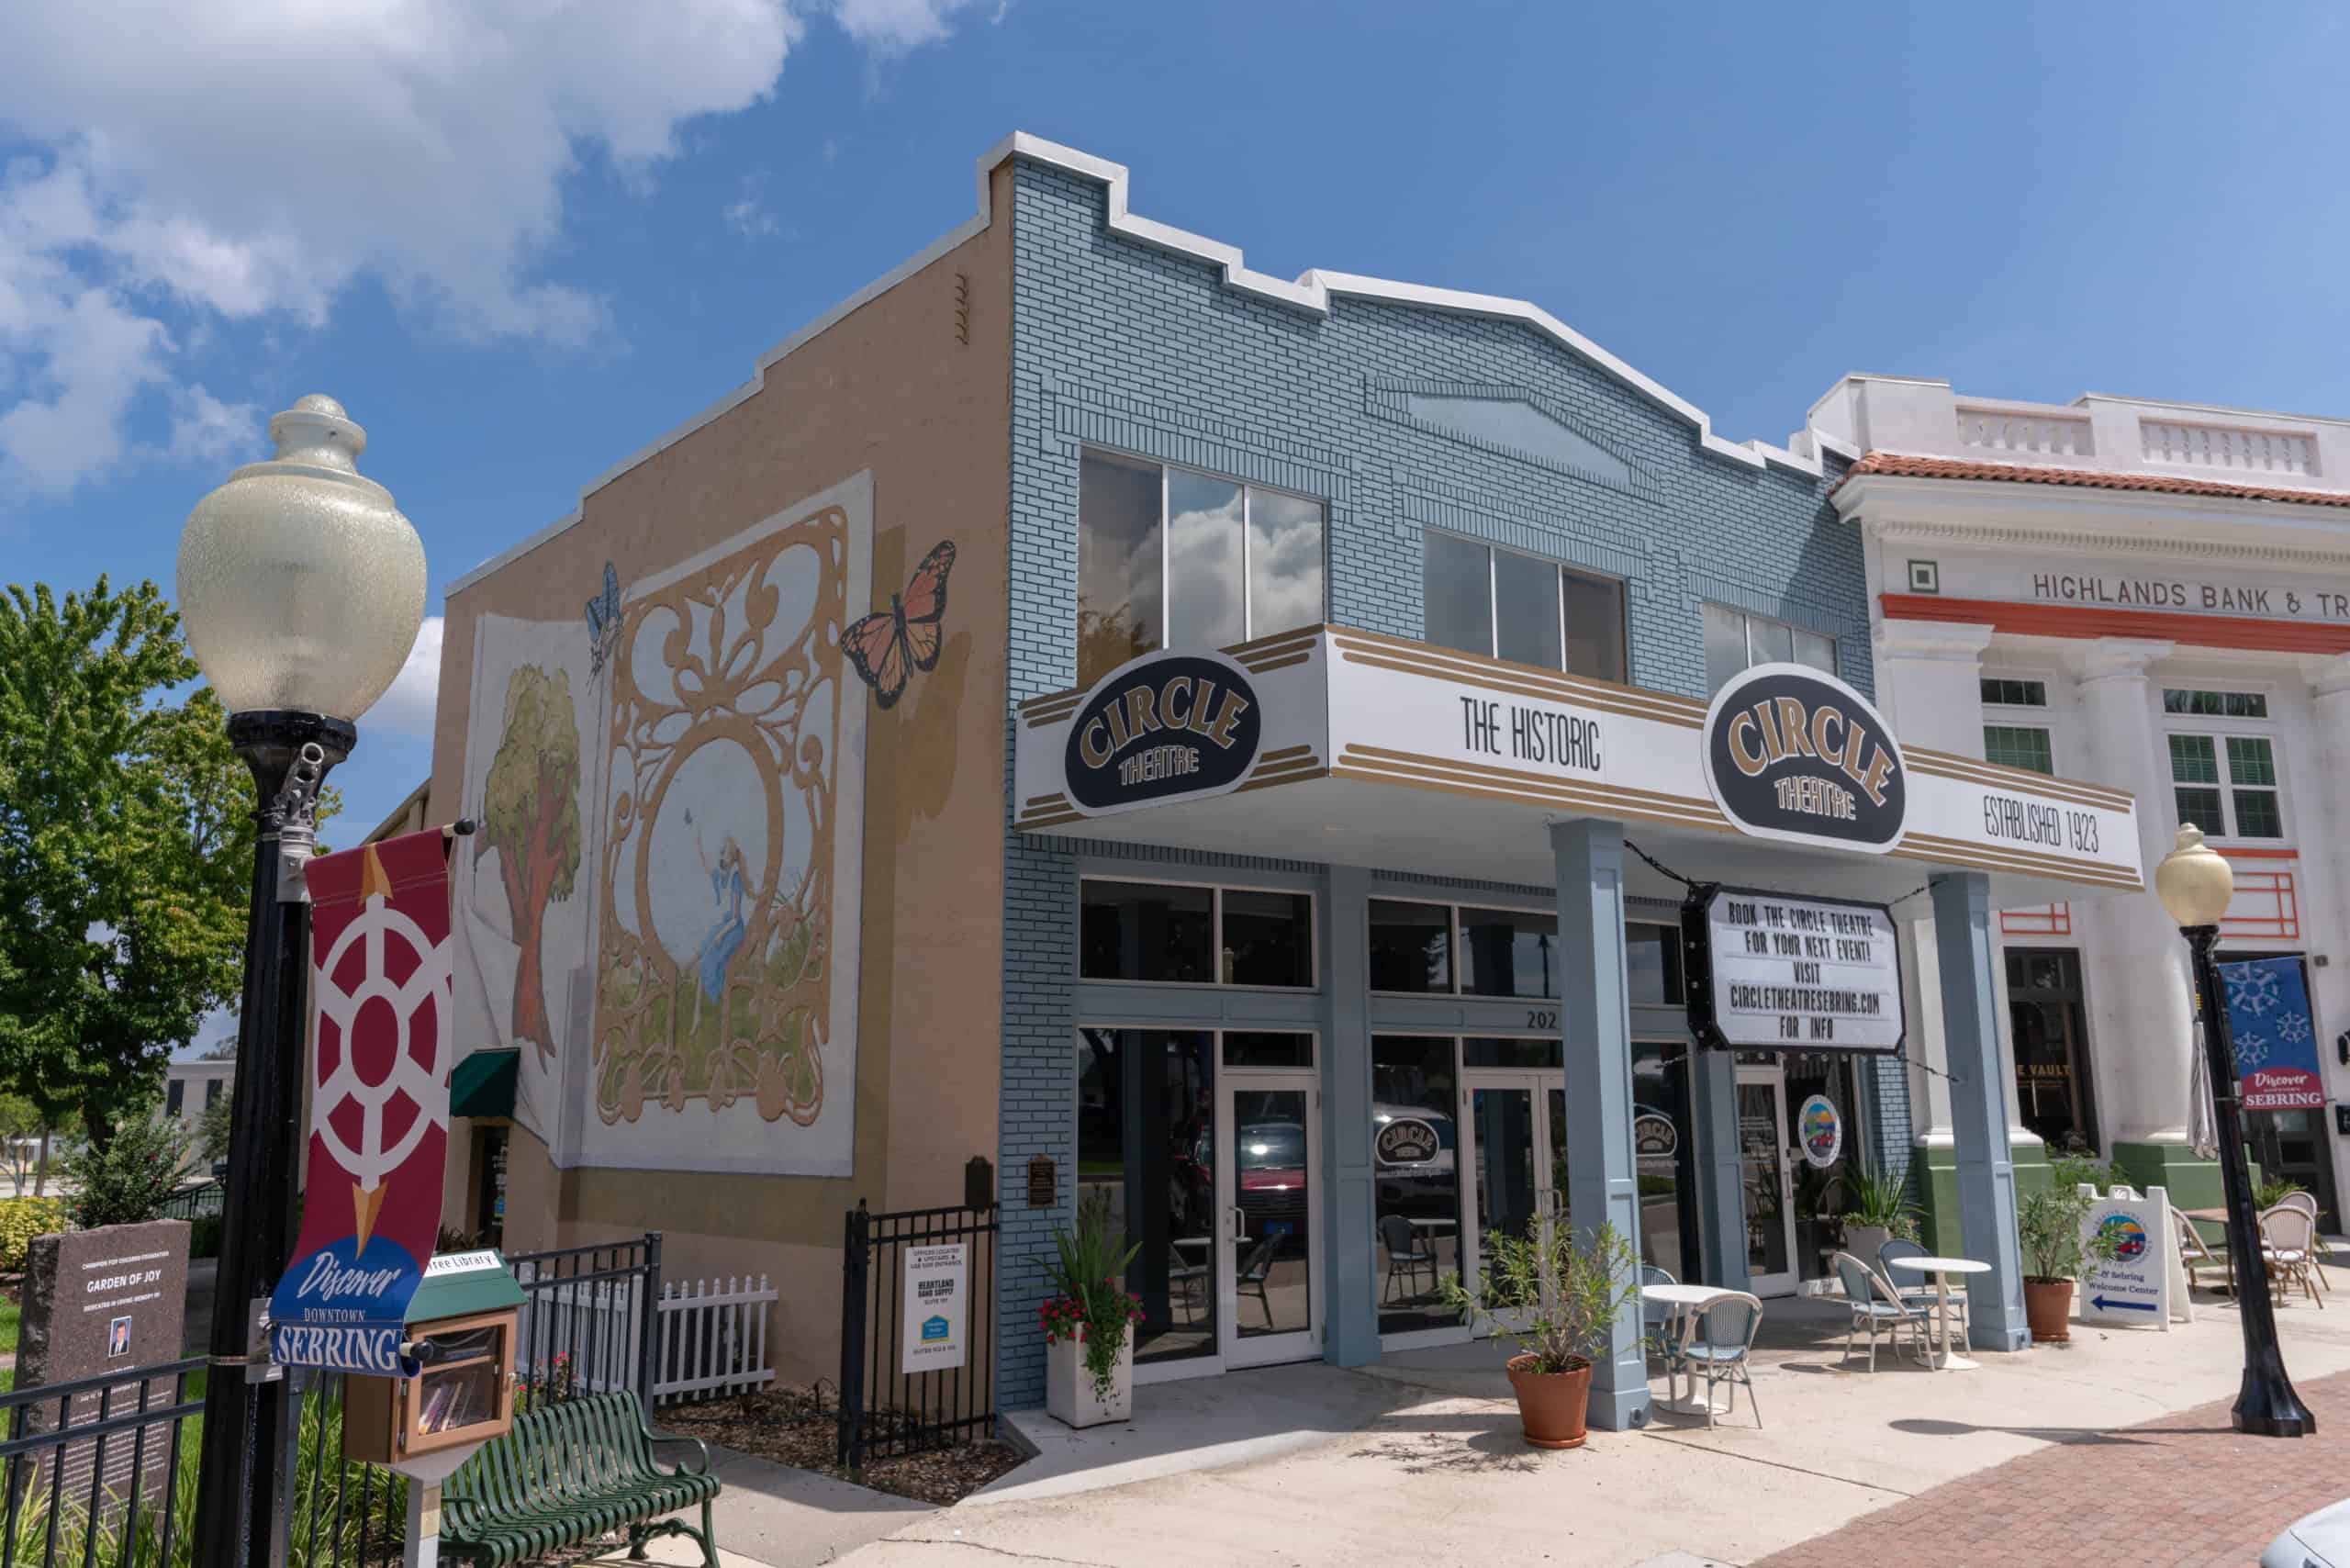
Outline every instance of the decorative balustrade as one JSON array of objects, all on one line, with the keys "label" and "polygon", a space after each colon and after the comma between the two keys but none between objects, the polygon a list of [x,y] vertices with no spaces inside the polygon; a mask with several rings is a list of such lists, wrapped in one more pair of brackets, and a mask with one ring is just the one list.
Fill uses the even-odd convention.
[{"label": "decorative balustrade", "polygon": [[2315,442],[2307,435],[2260,430],[2141,420],[2143,460],[2164,465],[2312,477],[2319,472]]},{"label": "decorative balustrade", "polygon": [[2086,417],[2030,412],[2002,407],[1962,404],[1956,409],[1960,445],[2000,453],[2052,457],[2080,457],[2093,455],[2095,451],[2090,422]]}]

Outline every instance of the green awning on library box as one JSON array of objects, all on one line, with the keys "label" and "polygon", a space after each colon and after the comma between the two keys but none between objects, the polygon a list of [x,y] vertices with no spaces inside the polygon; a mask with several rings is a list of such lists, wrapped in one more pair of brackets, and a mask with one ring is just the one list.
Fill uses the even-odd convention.
[{"label": "green awning on library box", "polygon": [[451,1114],[474,1119],[513,1117],[520,1054],[519,1047],[474,1051],[456,1064],[450,1080]]}]

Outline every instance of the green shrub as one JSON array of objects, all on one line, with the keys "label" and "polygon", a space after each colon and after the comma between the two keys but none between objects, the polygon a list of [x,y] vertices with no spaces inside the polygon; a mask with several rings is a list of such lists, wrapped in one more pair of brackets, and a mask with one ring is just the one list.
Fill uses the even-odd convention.
[{"label": "green shrub", "polygon": [[0,1201],[0,1272],[21,1272],[26,1269],[30,1240],[40,1235],[61,1233],[66,1228],[67,1208],[61,1199],[24,1197]]},{"label": "green shrub", "polygon": [[62,1170],[75,1190],[67,1210],[76,1226],[86,1230],[110,1225],[140,1223],[161,1217],[163,1204],[178,1187],[189,1156],[189,1137],[175,1117],[148,1116],[124,1120],[103,1148],[84,1142],[67,1156]]},{"label": "green shrub", "polygon": [[189,1256],[191,1260],[215,1258],[219,1255],[223,1221],[222,1215],[198,1215],[190,1223]]}]

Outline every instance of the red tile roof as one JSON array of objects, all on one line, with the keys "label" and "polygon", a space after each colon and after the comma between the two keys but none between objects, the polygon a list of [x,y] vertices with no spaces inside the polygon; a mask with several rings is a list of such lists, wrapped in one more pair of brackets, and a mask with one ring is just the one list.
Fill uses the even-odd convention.
[{"label": "red tile roof", "polygon": [[2087,470],[1911,455],[1871,451],[1851,467],[1844,481],[1864,474],[1939,479],[2006,481],[2029,484],[2232,498],[2350,508],[2350,492],[2288,488],[2120,471]]}]

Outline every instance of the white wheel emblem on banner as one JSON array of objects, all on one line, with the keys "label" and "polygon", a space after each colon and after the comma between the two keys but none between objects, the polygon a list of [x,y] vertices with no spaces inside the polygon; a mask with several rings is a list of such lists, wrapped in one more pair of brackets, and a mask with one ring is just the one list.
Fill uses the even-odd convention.
[{"label": "white wheel emblem on banner", "polygon": [[[447,1127],[448,1107],[441,1088],[451,1064],[453,977],[449,946],[429,942],[420,928],[380,894],[367,897],[363,910],[339,935],[314,977],[319,1008],[341,1031],[342,1044],[334,1070],[316,1081],[313,1125],[340,1167],[353,1178],[360,1223],[357,1249],[364,1252],[380,1183],[407,1159],[431,1126]],[[391,1070],[379,1083],[368,1083],[354,1064],[351,1032],[363,1006],[373,1000],[388,1004],[397,1021],[397,1043]],[[384,1111],[396,1095],[405,1095],[419,1110],[396,1144],[384,1147]],[[386,977],[386,940],[396,940],[417,956],[417,967],[405,982],[395,984]],[[364,980],[348,993],[335,980],[339,968],[353,942],[364,942]],[[362,1107],[362,1127],[356,1149],[344,1141],[332,1114],[348,1101]],[[414,1026],[418,1012],[429,1002],[432,1004],[429,1064],[416,1056]]]}]

